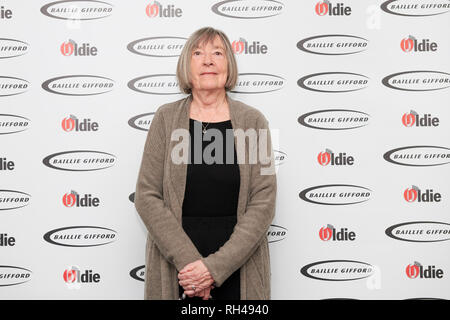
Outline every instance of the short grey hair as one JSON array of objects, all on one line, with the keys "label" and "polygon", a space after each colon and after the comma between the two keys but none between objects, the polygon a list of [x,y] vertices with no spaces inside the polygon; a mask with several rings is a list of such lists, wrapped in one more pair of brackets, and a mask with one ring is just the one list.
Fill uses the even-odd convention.
[{"label": "short grey hair", "polygon": [[214,40],[216,36],[219,36],[223,43],[225,50],[225,55],[227,59],[228,65],[227,79],[225,85],[225,90],[228,91],[232,90],[236,85],[238,76],[237,63],[229,40],[225,33],[211,27],[204,27],[194,32],[185,43],[180,56],[178,60],[176,74],[180,88],[184,93],[189,94],[192,92],[192,87],[190,75],[190,65],[192,52],[202,43],[207,43]]}]

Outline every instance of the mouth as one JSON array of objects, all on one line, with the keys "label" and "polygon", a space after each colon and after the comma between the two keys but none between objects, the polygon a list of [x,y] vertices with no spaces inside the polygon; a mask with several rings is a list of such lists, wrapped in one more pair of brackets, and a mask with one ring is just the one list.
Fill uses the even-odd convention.
[{"label": "mouth", "polygon": [[199,74],[201,75],[217,75],[217,73],[213,72],[205,72],[203,73]]}]

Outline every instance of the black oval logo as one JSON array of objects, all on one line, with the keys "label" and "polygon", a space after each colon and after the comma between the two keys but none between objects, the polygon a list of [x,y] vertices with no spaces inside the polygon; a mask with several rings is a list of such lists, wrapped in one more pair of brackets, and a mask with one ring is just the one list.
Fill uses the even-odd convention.
[{"label": "black oval logo", "polygon": [[[449,0],[436,0],[431,2],[427,0],[416,0],[411,3],[411,1],[394,0],[390,0],[381,4],[381,9],[385,12],[391,14],[402,16],[415,17],[420,17],[437,15],[445,13],[449,11],[450,5]],[[441,9],[447,9],[444,11]]]},{"label": "black oval logo", "polygon": [[97,151],[85,150],[77,150],[75,151],[67,151],[56,153],[49,155],[43,159],[43,164],[48,167],[54,169],[68,171],[92,171],[104,169],[112,167],[116,161],[116,156],[109,153]]},{"label": "black oval logo", "polygon": [[32,271],[28,269],[20,267],[4,265],[0,265],[0,287],[12,286],[22,284],[31,280]]},{"label": "black oval logo", "polygon": [[394,149],[387,152],[382,157],[387,161],[394,164],[406,166],[416,166],[414,167],[433,166],[444,165],[450,163],[450,148],[443,147],[437,146],[408,146]]},{"label": "black oval logo", "polygon": [[135,268],[130,271],[130,275],[133,279],[144,282],[145,280],[145,265],[143,265]]},{"label": "black oval logo", "polygon": [[113,80],[105,77],[92,75],[70,75],[68,76],[62,76],[49,79],[42,83],[42,88],[47,92],[55,94],[73,96],[86,96],[103,94],[113,90],[114,84]]},{"label": "black oval logo", "polygon": [[312,279],[328,281],[349,281],[358,280],[370,277],[374,274],[374,267],[367,263],[358,261],[346,260],[328,260],[311,263],[301,268],[301,274]]},{"label": "black oval logo", "polygon": [[397,224],[390,227],[385,230],[386,235],[391,238],[398,240],[410,242],[438,242],[450,240],[450,224],[446,223],[430,221],[416,221],[412,222],[409,222]]},{"label": "black oval logo", "polygon": [[325,205],[347,205],[356,204],[368,201],[371,195],[371,190],[367,188],[355,185],[341,184],[330,184],[328,185],[323,185],[311,187],[304,190],[299,193],[299,197],[303,200],[311,203]]},{"label": "black oval logo", "polygon": [[103,1],[85,0],[65,0],[61,1],[57,1],[49,3],[43,6],[40,10],[42,14],[48,17],[53,18],[72,21],[81,20],[92,20],[104,18],[109,17],[112,13],[113,5],[110,4]]},{"label": "black oval logo", "polygon": [[366,113],[360,111],[344,109],[328,109],[326,110],[320,110],[311,112],[304,114],[298,118],[298,122],[303,126],[315,129],[326,130],[343,130],[354,129],[366,126],[368,123],[370,115]]},{"label": "black oval logo", "polygon": [[136,116],[129,119],[128,123],[132,128],[144,131],[148,131],[151,123],[151,121],[155,113],[156,112],[152,112],[148,113],[142,114]]},{"label": "black oval logo", "polygon": [[304,89],[317,92],[328,93],[336,93],[349,92],[361,90],[367,88],[369,80],[369,78],[361,74],[346,72],[321,72],[323,73],[318,73],[307,75],[301,78],[297,82],[298,86]]},{"label": "black oval logo", "polygon": [[43,237],[45,241],[51,244],[68,247],[91,247],[105,245],[114,242],[117,236],[117,232],[111,229],[93,226],[72,226],[70,227],[64,227],[52,230],[46,233]]},{"label": "black oval logo", "polygon": [[356,36],[341,34],[331,34],[327,35],[322,35],[309,37],[299,41],[297,44],[297,48],[305,52],[314,54],[323,55],[346,55],[358,53],[366,50],[369,41],[364,38]]}]

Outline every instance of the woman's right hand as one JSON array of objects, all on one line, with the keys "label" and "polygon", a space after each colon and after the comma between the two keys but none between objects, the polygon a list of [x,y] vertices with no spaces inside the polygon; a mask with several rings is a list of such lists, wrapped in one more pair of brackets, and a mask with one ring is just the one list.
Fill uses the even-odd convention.
[{"label": "woman's right hand", "polygon": [[189,297],[193,297],[196,296],[200,297],[204,300],[208,300],[210,297],[210,293],[214,286],[211,286],[207,288],[196,292],[193,290],[187,290],[183,292]]}]

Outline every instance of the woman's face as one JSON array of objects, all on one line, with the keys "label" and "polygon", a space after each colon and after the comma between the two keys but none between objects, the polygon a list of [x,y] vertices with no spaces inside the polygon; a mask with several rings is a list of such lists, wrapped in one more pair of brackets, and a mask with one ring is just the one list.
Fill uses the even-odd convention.
[{"label": "woman's face", "polygon": [[227,78],[227,67],[228,63],[226,58],[224,46],[219,36],[216,36],[214,40],[206,43],[202,43],[192,51],[190,69],[190,76],[193,89],[200,90],[207,90],[224,89]]}]

